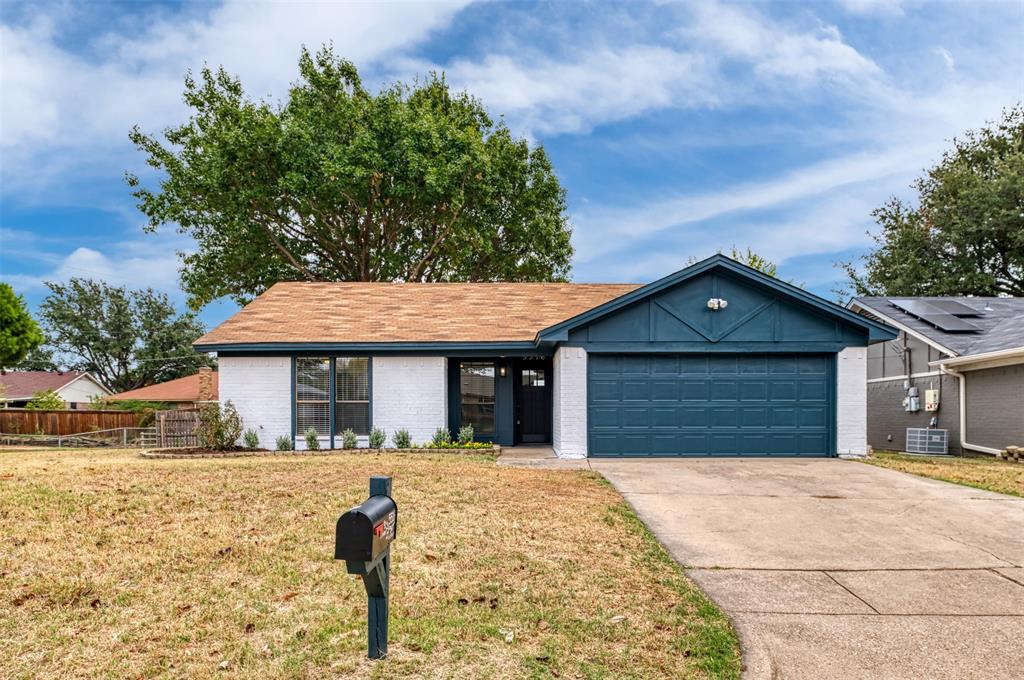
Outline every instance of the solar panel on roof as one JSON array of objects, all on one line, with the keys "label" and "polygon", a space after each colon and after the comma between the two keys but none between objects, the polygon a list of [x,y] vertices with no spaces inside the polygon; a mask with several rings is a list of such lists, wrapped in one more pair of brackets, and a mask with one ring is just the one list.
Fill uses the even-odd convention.
[{"label": "solar panel on roof", "polygon": [[909,314],[941,330],[948,332],[981,332],[980,328],[969,322],[941,309],[931,301],[894,299],[889,302]]},{"label": "solar panel on roof", "polygon": [[981,329],[977,326],[952,314],[937,313],[919,317],[924,321],[935,326],[941,330],[948,332],[980,332]]},{"label": "solar panel on roof", "polygon": [[983,315],[980,311],[954,300],[932,300],[927,303],[943,312],[958,316],[974,317]]}]

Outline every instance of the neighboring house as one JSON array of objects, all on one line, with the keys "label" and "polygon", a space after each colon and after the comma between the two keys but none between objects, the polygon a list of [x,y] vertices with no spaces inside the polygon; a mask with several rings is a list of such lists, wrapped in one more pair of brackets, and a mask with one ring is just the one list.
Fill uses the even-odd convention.
[{"label": "neighboring house", "polygon": [[868,443],[876,449],[906,450],[906,427],[948,429],[950,453],[975,452],[994,454],[1009,445],[1024,445],[1024,298],[934,297],[857,297],[850,301],[847,308],[900,329],[896,340],[870,346],[868,353]]},{"label": "neighboring house", "polygon": [[828,456],[866,452],[866,352],[869,344],[895,338],[895,330],[719,255],[650,284],[489,283],[279,283],[195,343],[197,349],[218,354],[221,401],[233,400],[248,427],[257,429],[263,446],[273,446],[276,436],[291,436],[301,449],[305,430],[315,428],[324,446],[337,445],[337,436],[351,427],[364,443],[371,428],[408,429],[416,443],[428,441],[438,427],[474,426],[477,438],[510,445],[526,442],[550,442],[558,456]]},{"label": "neighboring house", "polygon": [[174,409],[193,409],[203,402],[218,401],[218,373],[209,368],[202,368],[196,374],[124,392],[111,396],[107,401],[121,401],[134,400],[163,403]]},{"label": "neighboring house", "polygon": [[37,392],[54,391],[65,403],[67,409],[88,408],[91,399],[109,396],[111,392],[87,372],[69,371],[12,371],[0,375],[0,400],[6,407],[24,407]]}]

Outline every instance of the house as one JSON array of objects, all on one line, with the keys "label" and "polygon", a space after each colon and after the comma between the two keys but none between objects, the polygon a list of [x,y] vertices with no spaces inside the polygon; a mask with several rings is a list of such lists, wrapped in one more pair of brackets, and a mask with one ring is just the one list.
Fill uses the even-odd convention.
[{"label": "house", "polygon": [[39,392],[54,391],[65,403],[67,409],[89,408],[90,400],[110,395],[111,391],[86,372],[72,371],[16,371],[0,374],[0,403],[7,407],[24,407]]},{"label": "house", "polygon": [[876,449],[906,450],[905,428],[934,428],[948,430],[950,453],[972,452],[994,454],[1009,445],[1024,445],[1024,298],[944,297],[856,297],[847,304],[849,309],[899,329],[897,339],[873,345],[868,349],[868,443]]},{"label": "house", "polygon": [[218,400],[218,373],[207,367],[203,367],[195,374],[116,394],[108,398],[108,401],[120,401],[135,400],[165,404],[174,409],[192,409],[203,403]]},{"label": "house", "polygon": [[473,425],[477,438],[506,445],[549,441],[558,456],[828,456],[866,452],[866,354],[869,344],[895,338],[895,330],[718,254],[650,284],[494,283],[279,283],[195,343],[197,350],[218,353],[221,402],[230,399],[266,447],[279,435],[290,436],[301,449],[305,431],[315,429],[323,446],[337,446],[339,433],[352,428],[364,442],[371,427],[409,430],[415,442],[426,442],[438,427]]}]

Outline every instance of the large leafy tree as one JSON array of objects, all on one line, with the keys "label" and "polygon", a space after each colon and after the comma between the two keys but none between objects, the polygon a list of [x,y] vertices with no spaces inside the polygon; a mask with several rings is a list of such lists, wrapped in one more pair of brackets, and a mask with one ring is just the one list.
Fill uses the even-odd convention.
[{"label": "large leafy tree", "polygon": [[365,89],[354,66],[325,48],[313,56],[304,49],[299,60],[300,78],[281,105],[253,101],[245,95],[242,84],[223,70],[203,69],[198,79],[186,77],[184,100],[193,112],[188,122],[164,131],[164,141],[135,128],[130,136],[152,167],[164,172],[157,190],[144,187],[135,175],[126,175],[152,232],[168,224],[195,238],[198,251],[182,255],[182,282],[194,309],[224,295],[244,303],[278,280],[343,281],[410,281],[565,280],[572,255],[564,192],[543,148],[514,137],[503,124],[493,122],[480,102],[467,94],[452,91],[443,76],[432,74],[414,85],[396,84],[375,94]]},{"label": "large leafy tree", "polygon": [[913,184],[918,194],[917,208],[894,198],[872,213],[881,230],[873,235],[878,247],[863,258],[862,268],[855,263],[842,263],[857,295],[977,295],[981,296],[1024,295],[1024,109],[1020,105],[1006,111],[1000,121],[956,139],[938,164]]},{"label": "large leafy tree", "polygon": [[50,342],[68,368],[89,371],[116,393],[192,374],[210,362],[206,355],[196,353],[191,345],[205,330],[193,313],[178,314],[166,295],[152,290],[128,290],[88,279],[73,278],[65,284],[47,282],[51,292],[39,308]]},{"label": "large leafy tree", "polygon": [[15,366],[44,341],[44,337],[38,325],[29,312],[22,297],[16,294],[10,284],[0,283],[0,370]]}]

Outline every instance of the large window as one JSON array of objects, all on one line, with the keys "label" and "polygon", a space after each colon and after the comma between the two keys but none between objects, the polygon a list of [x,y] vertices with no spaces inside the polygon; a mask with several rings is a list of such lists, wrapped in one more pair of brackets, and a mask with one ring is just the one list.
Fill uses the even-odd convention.
[{"label": "large window", "polygon": [[296,384],[295,388],[296,410],[296,435],[301,438],[310,428],[314,428],[321,437],[331,436],[331,401],[332,377],[334,391],[334,433],[340,435],[345,429],[351,429],[358,435],[369,435],[369,361],[368,357],[337,358],[333,360],[335,370],[332,376],[330,358],[313,358],[301,357],[296,359]]},{"label": "large window", "polygon": [[328,358],[304,358],[296,358],[296,435],[301,438],[310,428],[314,428],[320,436],[330,435],[330,418],[329,414],[330,398],[330,362]]},{"label": "large window", "polygon": [[495,370],[493,362],[461,362],[460,367],[460,426],[472,425],[476,434],[492,436],[495,432]]},{"label": "large window", "polygon": [[335,361],[335,374],[336,378],[335,391],[336,404],[335,409],[335,433],[339,434],[350,428],[358,435],[369,435],[369,381],[368,370],[369,362],[367,357],[345,358],[338,357]]}]

